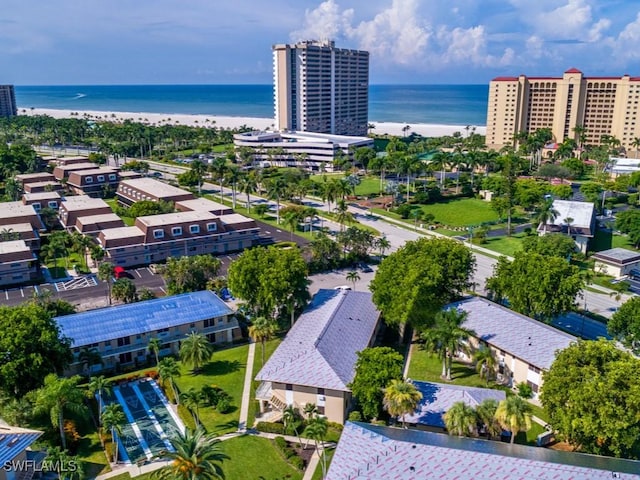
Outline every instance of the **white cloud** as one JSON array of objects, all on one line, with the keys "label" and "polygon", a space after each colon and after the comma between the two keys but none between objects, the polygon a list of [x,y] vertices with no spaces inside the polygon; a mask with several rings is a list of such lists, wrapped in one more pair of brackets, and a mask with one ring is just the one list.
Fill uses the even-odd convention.
[{"label": "white cloud", "polygon": [[344,32],[350,29],[353,13],[353,9],[348,9],[341,12],[338,4],[333,0],[328,0],[323,2],[314,10],[306,10],[304,24],[302,29],[292,32],[290,36],[293,42],[304,40],[322,40],[339,38]]},{"label": "white cloud", "polygon": [[636,19],[632,22],[627,24],[619,34],[617,38],[610,40],[611,47],[617,60],[623,61],[625,60],[640,59],[640,51],[637,47],[640,43],[640,12],[638,12]]}]

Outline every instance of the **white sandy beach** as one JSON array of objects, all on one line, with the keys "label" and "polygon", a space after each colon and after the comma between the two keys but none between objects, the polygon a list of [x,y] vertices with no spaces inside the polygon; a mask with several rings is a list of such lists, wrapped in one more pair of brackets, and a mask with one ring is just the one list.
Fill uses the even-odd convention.
[{"label": "white sandy beach", "polygon": [[[270,118],[241,117],[208,115],[176,114],[165,114],[141,112],[82,111],[57,109],[31,108],[27,109],[19,109],[18,113],[26,115],[46,115],[56,118],[83,118],[114,121],[121,121],[128,120],[156,125],[176,124],[192,126],[209,126],[214,125],[219,128],[237,128],[244,125],[259,130],[271,129],[274,125],[274,119]],[[403,128],[408,124],[411,128],[408,133],[415,133],[427,137],[433,137],[451,135],[455,132],[460,132],[464,136],[468,135],[464,125],[409,124],[405,123],[383,122],[370,121],[376,126],[371,133],[378,134],[388,134],[400,136],[404,135]],[[484,135],[486,131],[486,126],[476,126],[475,133]]]}]

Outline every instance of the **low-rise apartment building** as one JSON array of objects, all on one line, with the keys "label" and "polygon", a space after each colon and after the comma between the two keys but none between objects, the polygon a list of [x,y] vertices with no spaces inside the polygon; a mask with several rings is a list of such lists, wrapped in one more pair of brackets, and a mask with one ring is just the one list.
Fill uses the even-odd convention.
[{"label": "low-rise apartment building", "polygon": [[35,477],[35,473],[40,470],[42,462],[45,456],[43,453],[30,450],[31,446],[44,432],[0,424],[0,480],[28,480]]},{"label": "low-rise apartment building", "polygon": [[20,183],[24,187],[26,184],[43,182],[48,181],[55,181],[55,177],[52,173],[42,172],[37,173],[19,174],[15,176],[16,181]]},{"label": "low-rise apartment building", "polygon": [[182,212],[191,211],[203,211],[212,213],[219,216],[224,215],[232,214],[233,210],[232,208],[205,198],[196,198],[189,200],[184,200],[175,202],[175,209]]},{"label": "low-rise apartment building", "polygon": [[67,187],[77,195],[103,196],[108,189],[115,193],[119,180],[118,170],[110,167],[97,168],[70,172],[67,181]]},{"label": "low-rise apartment building", "polygon": [[114,213],[105,213],[96,215],[82,216],[77,218],[74,227],[80,233],[93,236],[97,236],[101,230],[124,227],[126,225],[121,218]]},{"label": "low-rise apartment building", "polygon": [[[577,340],[574,336],[570,335],[541,322],[534,320],[488,300],[478,297],[473,297],[449,305],[445,308],[455,308],[468,314],[463,326],[475,332],[471,342],[473,348],[489,347],[497,360],[497,380],[508,386],[514,386],[520,383],[527,383],[532,389],[536,398],[542,384],[542,373],[551,367],[557,351],[564,349]],[[461,353],[462,358],[472,359]]]},{"label": "low-rise apartment building", "polygon": [[24,193],[22,199],[23,205],[31,205],[37,213],[44,208],[50,208],[56,210],[59,208],[62,199],[59,193],[55,191],[45,192],[31,193]]},{"label": "low-rise apartment building", "polygon": [[113,213],[109,205],[103,200],[98,198],[94,198],[84,195],[72,196],[66,197],[61,203],[59,210],[59,215],[60,221],[64,228],[69,229],[75,226],[78,218],[98,215],[109,214]]},{"label": "low-rise apartment building", "polygon": [[193,194],[187,191],[148,177],[142,178],[122,180],[118,186],[117,192],[118,201],[125,206],[129,206],[136,202],[144,200],[157,201],[177,202],[185,200],[190,200],[195,198]]},{"label": "low-rise apartment building", "polygon": [[40,250],[40,236],[38,231],[29,223],[19,223],[6,225],[0,227],[0,242],[15,240],[22,240],[32,251],[36,251]]},{"label": "low-rise apartment building", "polygon": [[252,219],[236,214],[218,216],[207,211],[187,211],[181,212],[139,217],[135,220],[135,226],[101,230],[96,239],[106,253],[106,258],[117,266],[130,266],[161,262],[170,257],[176,257],[209,254],[221,254],[245,249],[254,245],[258,238],[259,228]]},{"label": "low-rise apartment building", "polygon": [[82,164],[91,163],[88,156],[76,156],[62,157],[58,157],[52,156],[54,157],[45,157],[42,159],[48,161],[49,165],[53,166],[54,168],[58,166],[64,166],[76,164]]},{"label": "low-rise apartment building", "polygon": [[0,285],[4,286],[7,285],[21,284],[35,279],[38,275],[38,266],[37,257],[23,240],[11,240],[0,242]]},{"label": "low-rise apartment building", "polygon": [[627,276],[640,277],[640,252],[633,251],[618,247],[595,253],[591,256],[595,260],[594,271],[619,278]]},{"label": "low-rise apartment building", "polygon": [[43,182],[39,182],[29,183],[24,185],[23,190],[26,193],[37,193],[51,191],[57,191],[59,192],[63,190],[63,185],[56,181],[45,181]]},{"label": "low-rise apartment building", "polygon": [[37,212],[32,205],[26,205],[21,201],[16,201],[14,202],[2,202],[0,210],[0,229],[9,225],[13,225],[23,223],[28,223],[36,230],[41,231],[45,228]]},{"label": "low-rise apartment building", "polygon": [[357,353],[372,345],[378,330],[380,315],[372,301],[370,292],[363,292],[322,289],[317,294],[270,358],[255,377],[261,384],[256,391],[256,398],[259,402],[261,414],[269,410],[279,414],[289,405],[301,410],[308,402],[317,405],[319,414],[326,416],[329,421],[344,423],[351,405],[351,392],[348,386],[354,378]]},{"label": "low-rise apartment building", "polygon": [[[66,373],[70,375],[80,373],[93,373],[99,371],[116,371],[123,367],[133,367],[148,362],[150,353],[147,347],[151,338],[159,338],[163,342],[158,356],[173,355],[178,354],[180,343],[188,333],[195,332],[205,335],[210,342],[216,344],[231,343],[242,336],[238,323],[233,311],[218,297],[210,291],[200,291],[129,304],[104,308],[55,318],[63,335],[71,339],[74,359]],[[103,365],[94,365],[89,368],[80,361],[80,354],[85,349],[94,349],[102,357]]]},{"label": "low-rise apartment building", "polygon": [[585,254],[587,253],[589,241],[594,237],[596,230],[596,222],[595,207],[593,203],[589,202],[582,202],[557,199],[553,201],[553,209],[555,212],[555,218],[545,224],[541,223],[538,227],[538,234],[543,235],[549,233],[563,233],[569,235],[574,241],[578,249]]},{"label": "low-rise apartment building", "polygon": [[67,181],[71,173],[77,171],[97,169],[98,165],[94,163],[87,162],[78,163],[61,165],[54,167],[53,174],[56,180],[61,181]]}]

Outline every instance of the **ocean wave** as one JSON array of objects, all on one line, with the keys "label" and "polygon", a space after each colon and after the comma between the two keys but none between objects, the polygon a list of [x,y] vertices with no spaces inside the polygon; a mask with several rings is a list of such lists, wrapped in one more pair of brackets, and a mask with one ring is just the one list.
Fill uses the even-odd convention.
[{"label": "ocean wave", "polygon": [[88,96],[85,94],[81,93],[77,93],[75,97],[73,97],[73,100],[75,100]]}]

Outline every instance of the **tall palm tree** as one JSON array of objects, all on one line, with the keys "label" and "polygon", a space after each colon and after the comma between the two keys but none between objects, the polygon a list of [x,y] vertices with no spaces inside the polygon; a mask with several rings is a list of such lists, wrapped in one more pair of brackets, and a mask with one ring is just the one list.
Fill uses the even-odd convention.
[{"label": "tall palm tree", "polygon": [[463,401],[458,401],[453,404],[443,416],[443,417],[448,434],[459,436],[475,436],[477,428],[477,415],[474,409]]},{"label": "tall palm tree", "polygon": [[47,450],[47,455],[45,459],[46,464],[52,466],[54,471],[57,473],[60,480],[80,480],[85,478],[84,465],[78,456],[73,456],[69,455],[67,450],[63,450],[58,447],[52,447]]},{"label": "tall palm tree", "polygon": [[110,306],[112,302],[111,286],[112,286],[114,271],[114,267],[110,262],[105,262],[100,264],[97,275],[100,280],[107,283],[108,295],[108,302]]},{"label": "tall palm tree", "polygon": [[246,207],[249,212],[251,212],[251,206],[250,195],[257,191],[257,181],[254,173],[250,171],[250,173],[242,176],[239,180],[239,188],[242,193],[246,194],[247,199],[247,203]]},{"label": "tall palm tree", "polygon": [[415,411],[422,398],[422,393],[416,388],[414,384],[405,380],[394,379],[384,390],[383,406],[392,417],[402,417],[403,427],[405,424],[405,416]]},{"label": "tall palm tree", "polygon": [[303,413],[306,415],[307,419],[311,420],[318,412],[318,410],[316,404],[312,403],[306,403],[303,408]]},{"label": "tall palm tree", "polygon": [[547,224],[554,221],[558,217],[559,213],[553,206],[553,200],[549,199],[544,202],[538,209],[536,213],[536,220],[543,225],[543,234],[547,234]]},{"label": "tall palm tree", "polygon": [[276,218],[277,224],[280,224],[280,204],[283,197],[285,196],[288,186],[284,179],[282,177],[278,177],[270,182],[267,193],[269,198],[276,200],[277,206],[277,214]]},{"label": "tall palm tree", "polygon": [[220,451],[218,440],[211,434],[206,434],[203,428],[199,427],[195,431],[188,429],[184,433],[180,433],[171,441],[176,451],[172,452],[166,452],[165,456],[172,460],[168,465],[152,473],[150,478],[158,480],[207,480],[224,479],[224,474],[220,463],[230,458]]},{"label": "tall palm tree", "polygon": [[65,412],[68,412],[80,415],[87,415],[87,409],[84,403],[84,393],[77,387],[81,377],[75,376],[68,378],[61,378],[54,374],[50,374],[45,377],[43,386],[36,391],[35,411],[39,413],[49,413],[51,422],[54,427],[58,427],[60,435],[62,447],[66,450],[66,439],[64,429],[64,418]]},{"label": "tall palm tree", "polygon": [[531,427],[531,417],[532,407],[524,400],[518,396],[512,395],[499,403],[495,413],[495,417],[499,424],[506,430],[511,431],[511,436],[510,443],[514,443],[516,434],[520,431],[528,431]]},{"label": "tall palm tree", "polygon": [[640,158],[639,153],[640,155],[640,137],[635,137],[632,141],[630,145],[636,149],[636,159]]},{"label": "tall palm tree", "polygon": [[148,343],[147,348],[150,353],[154,354],[156,361],[156,366],[158,366],[159,362],[159,353],[161,349],[162,345],[162,341],[159,337],[155,337],[150,339]]},{"label": "tall palm tree", "polygon": [[283,410],[282,417],[285,432],[289,432],[289,429],[293,429],[294,432],[298,439],[299,444],[302,446],[303,444],[301,440],[298,428],[300,426],[299,415],[298,411],[293,405],[289,405]]},{"label": "tall palm tree", "polygon": [[293,236],[294,232],[297,228],[301,219],[301,212],[297,210],[289,210],[283,213],[284,224],[289,227],[290,231],[290,240],[293,241]]},{"label": "tall palm tree", "polygon": [[265,356],[265,345],[267,340],[273,338],[277,331],[277,324],[272,320],[262,317],[258,317],[253,320],[252,325],[249,326],[248,333],[254,342],[261,342],[262,363],[264,366]]},{"label": "tall palm tree", "polygon": [[336,212],[336,219],[340,225],[340,230],[344,232],[344,227],[346,223],[351,223],[353,220],[353,214],[348,211],[348,205],[344,199],[338,200],[335,210]]},{"label": "tall palm tree", "polygon": [[182,403],[186,408],[190,410],[194,419],[196,426],[200,426],[199,416],[200,393],[193,388],[193,387],[188,390],[180,394],[181,399]]},{"label": "tall palm tree", "polygon": [[567,226],[567,232],[568,236],[571,236],[571,226],[574,221],[574,219],[570,217],[568,217],[564,219],[564,222]]},{"label": "tall palm tree", "polygon": [[196,160],[191,163],[191,170],[196,177],[198,189],[198,193],[201,193],[202,189],[203,178],[207,170],[207,166],[202,162],[198,160]]},{"label": "tall palm tree", "polygon": [[451,163],[451,153],[439,151],[434,154],[431,160],[432,165],[436,170],[440,170],[440,180],[441,188],[444,187],[444,183],[446,170],[447,166]]},{"label": "tall palm tree", "polygon": [[105,407],[103,414],[103,419],[102,419],[104,428],[109,430],[111,434],[114,451],[113,453],[114,457],[114,463],[118,463],[118,445],[119,439],[122,435],[122,427],[127,421],[127,420],[121,405],[117,403],[111,403]]},{"label": "tall palm tree", "polygon": [[225,158],[218,158],[209,166],[209,170],[213,173],[217,180],[219,185],[220,191],[220,199],[222,203],[223,197],[223,181],[227,168],[227,164]]},{"label": "tall palm tree", "polygon": [[93,347],[83,347],[78,356],[78,360],[83,366],[83,370],[90,370],[93,365],[101,365],[104,363],[102,357],[97,348]]},{"label": "tall palm tree", "polygon": [[167,383],[169,383],[173,393],[176,403],[179,403],[179,397],[176,390],[175,383],[174,379],[180,376],[180,369],[175,359],[171,357],[168,357],[161,360],[158,364],[158,372],[159,378],[162,384],[166,386]]},{"label": "tall palm tree", "polygon": [[497,362],[492,350],[488,346],[483,345],[475,352],[473,358],[476,365],[476,369],[479,374],[481,378],[485,378],[487,385],[495,370]]},{"label": "tall palm tree", "polygon": [[355,292],[356,288],[356,282],[360,280],[360,277],[357,271],[353,270],[354,271],[349,271],[346,276],[346,280],[352,282],[353,284],[353,289]]},{"label": "tall palm tree", "polygon": [[110,394],[112,382],[103,376],[99,376],[97,377],[91,377],[88,386],[87,392],[91,398],[92,397],[97,394],[99,411],[98,415],[99,419],[99,424],[102,424],[103,406],[103,394]]},{"label": "tall palm tree", "polygon": [[495,418],[495,413],[498,406],[498,401],[494,399],[486,399],[481,404],[476,407],[476,412],[479,422],[481,423],[489,438],[495,437],[501,434],[502,428]]},{"label": "tall palm tree", "polygon": [[453,308],[438,312],[436,316],[434,325],[423,332],[422,339],[425,343],[426,348],[439,356],[443,362],[442,377],[451,380],[451,370],[452,358],[457,351],[469,351],[466,342],[470,336],[475,336],[475,331],[461,327],[467,316],[466,312]]},{"label": "tall palm tree", "polygon": [[379,237],[376,241],[376,245],[377,247],[380,252],[381,257],[384,257],[384,253],[390,248],[391,248],[391,244],[385,235],[381,236],[383,237]]},{"label": "tall palm tree", "polygon": [[326,478],[326,455],[319,450],[320,444],[326,437],[328,430],[328,422],[325,416],[316,416],[312,419],[311,419],[306,430],[306,433],[308,437],[314,440],[318,454],[321,454],[322,462],[321,461],[323,475],[322,478]]},{"label": "tall palm tree", "polygon": [[204,364],[208,362],[212,357],[214,347],[203,334],[192,332],[186,335],[186,338],[181,342],[180,349],[180,358],[184,363],[192,366],[193,372],[198,372]]},{"label": "tall palm tree", "polygon": [[236,210],[236,197],[237,189],[239,182],[242,177],[241,172],[238,167],[234,166],[229,166],[225,174],[224,179],[227,184],[231,186],[232,192],[232,208]]}]

